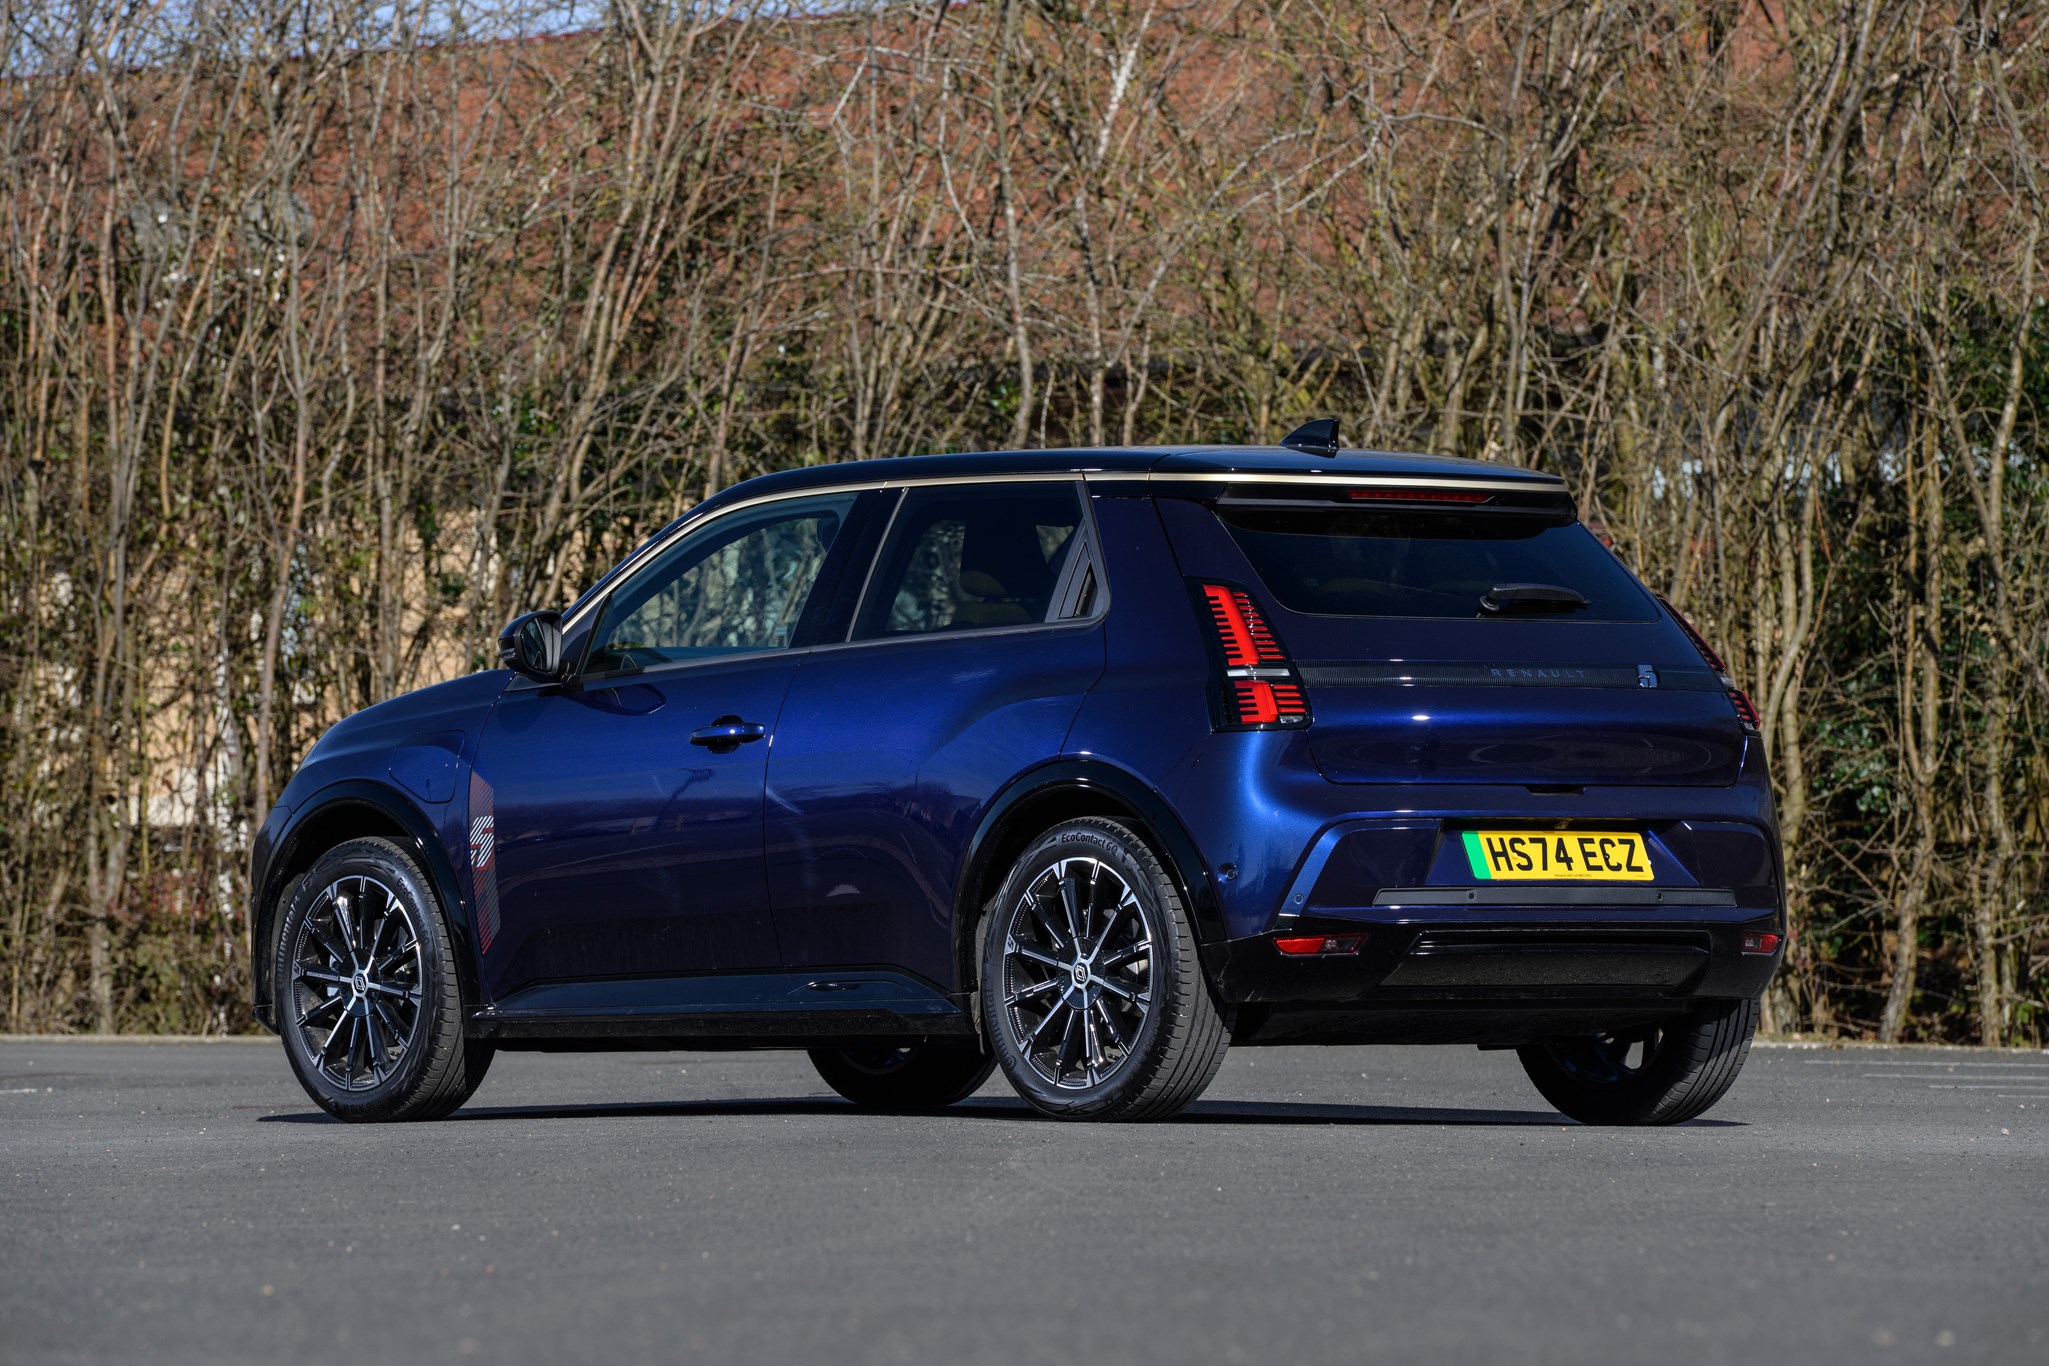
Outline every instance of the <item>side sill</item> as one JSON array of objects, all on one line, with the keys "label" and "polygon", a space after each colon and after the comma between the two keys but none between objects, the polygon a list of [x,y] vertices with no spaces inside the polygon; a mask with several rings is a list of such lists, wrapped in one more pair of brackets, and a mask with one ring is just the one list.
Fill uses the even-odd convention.
[{"label": "side sill", "polygon": [[972,1020],[962,1006],[926,982],[900,973],[867,970],[797,974],[739,974],[676,978],[587,980],[535,984],[467,1017],[466,1033],[473,1038],[506,1042],[556,1040],[664,1040],[664,1046],[787,1047],[810,1041],[876,1041],[975,1036]]}]

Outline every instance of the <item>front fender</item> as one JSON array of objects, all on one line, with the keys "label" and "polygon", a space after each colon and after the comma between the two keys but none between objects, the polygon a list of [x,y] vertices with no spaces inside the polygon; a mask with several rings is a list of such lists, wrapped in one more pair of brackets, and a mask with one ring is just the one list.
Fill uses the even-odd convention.
[{"label": "front fender", "polygon": [[[273,831],[267,822],[252,875],[252,968],[255,1014],[266,1027],[276,1031],[272,974],[277,919],[286,894],[304,869],[326,849],[346,839],[367,836],[396,838],[420,859],[441,902],[454,947],[459,981],[466,1002],[479,1002],[468,880],[458,875],[455,857],[433,818],[397,786],[360,778],[335,782],[304,798]],[[467,806],[452,802],[442,810],[460,831]]]}]

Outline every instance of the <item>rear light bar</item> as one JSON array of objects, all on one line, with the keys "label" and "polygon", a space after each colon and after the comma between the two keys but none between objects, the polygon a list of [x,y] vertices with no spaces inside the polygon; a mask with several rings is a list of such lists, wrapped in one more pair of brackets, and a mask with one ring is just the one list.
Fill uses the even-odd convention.
[{"label": "rear light bar", "polygon": [[1310,713],[1300,676],[1250,593],[1234,584],[1200,581],[1194,587],[1210,645],[1216,674],[1213,692],[1213,725],[1222,730],[1288,729],[1308,725]]},{"label": "rear light bar", "polygon": [[1282,955],[1293,957],[1330,956],[1354,956],[1358,954],[1365,936],[1361,934],[1321,935],[1280,937],[1275,939],[1275,946]]},{"label": "rear light bar", "polygon": [[1751,735],[1761,735],[1760,716],[1745,691],[1737,687],[1722,658],[1706,641],[1685,616],[1663,597],[1656,599],[1691,642],[1705,663],[1719,676],[1731,704],[1745,732]]},{"label": "rear light bar", "polygon": [[1393,488],[1357,488],[1348,491],[1347,496],[1350,500],[1375,501],[1424,502],[1466,505],[1483,504],[1491,501],[1494,495],[1481,492],[1466,492],[1435,489]]}]

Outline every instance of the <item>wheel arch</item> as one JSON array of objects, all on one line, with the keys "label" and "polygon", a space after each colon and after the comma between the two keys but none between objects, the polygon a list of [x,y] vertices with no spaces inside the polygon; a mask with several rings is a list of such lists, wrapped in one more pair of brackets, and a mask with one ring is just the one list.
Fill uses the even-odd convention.
[{"label": "wheel arch", "polygon": [[1018,855],[1041,834],[1064,821],[1086,816],[1109,817],[1130,824],[1166,867],[1191,914],[1199,943],[1206,948],[1225,939],[1223,916],[1208,868],[1187,828],[1164,798],[1131,772],[1099,760],[1071,759],[1045,765],[1014,778],[987,806],[968,845],[956,891],[953,918],[953,957],[958,991],[964,995],[978,989],[977,943],[981,918]]},{"label": "wheel arch", "polygon": [[279,835],[275,853],[262,875],[262,886],[254,890],[251,950],[256,1015],[266,1027],[276,1030],[273,973],[278,916],[300,880],[322,854],[347,840],[369,837],[391,838],[419,858],[442,904],[455,945],[455,957],[463,1000],[474,1005],[479,999],[469,917],[469,903],[450,857],[429,816],[395,789],[373,781],[351,779],[321,790],[301,807]]}]

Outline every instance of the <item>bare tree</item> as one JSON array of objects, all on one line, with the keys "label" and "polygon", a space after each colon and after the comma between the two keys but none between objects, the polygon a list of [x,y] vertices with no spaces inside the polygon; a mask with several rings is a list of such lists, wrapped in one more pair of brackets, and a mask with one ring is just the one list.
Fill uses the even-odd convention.
[{"label": "bare tree", "polygon": [[0,952],[10,1029],[245,1028],[248,838],[311,739],[343,713],[489,661],[494,630],[513,611],[561,600],[650,529],[739,477],[806,461],[992,445],[1270,439],[1302,416],[1337,412],[1354,438],[1556,470],[1625,555],[1718,645],[1758,704],[1785,836],[1794,953],[1767,1001],[1775,1030],[2038,1042],[2049,1028],[2049,476],[2049,325],[2040,293],[2041,149],[2049,144],[2049,28],[2030,7],[1938,7],[1921,0],[1408,4],[1233,0],[815,6],[442,1],[386,6],[0,0],[0,802]]}]

